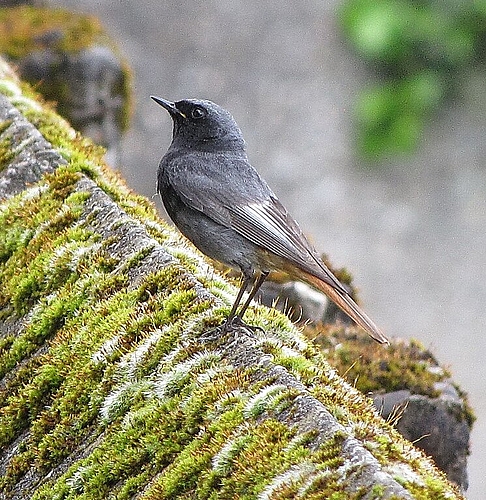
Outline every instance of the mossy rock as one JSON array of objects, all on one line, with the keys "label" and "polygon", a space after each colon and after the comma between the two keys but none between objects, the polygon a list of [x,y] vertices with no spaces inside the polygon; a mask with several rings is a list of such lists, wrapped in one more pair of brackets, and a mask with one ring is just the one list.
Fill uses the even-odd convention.
[{"label": "mossy rock", "polygon": [[426,456],[405,440],[384,420],[361,393],[340,378],[317,349],[281,313],[262,307],[250,307],[248,320],[263,329],[255,332],[240,327],[224,337],[214,331],[229,311],[235,291],[194,248],[158,219],[155,209],[145,198],[133,194],[101,160],[102,154],[17,81],[6,65],[0,60],[0,121],[13,120],[0,135],[16,153],[0,173],[0,314],[0,365],[3,369],[0,390],[0,493],[4,498],[63,499],[257,498],[348,499],[457,499],[463,497]]},{"label": "mossy rock", "polygon": [[[58,112],[65,117],[79,130],[84,130],[88,122],[103,121],[102,115],[113,113],[117,127],[123,132],[128,126],[131,109],[131,73],[127,63],[120,53],[114,40],[108,35],[96,16],[74,13],[67,10],[25,6],[20,7],[0,8],[0,53],[17,65],[21,77],[35,86],[38,91],[49,101],[56,103]],[[109,139],[94,137],[100,142],[107,143]],[[90,79],[97,83],[90,90]]]}]

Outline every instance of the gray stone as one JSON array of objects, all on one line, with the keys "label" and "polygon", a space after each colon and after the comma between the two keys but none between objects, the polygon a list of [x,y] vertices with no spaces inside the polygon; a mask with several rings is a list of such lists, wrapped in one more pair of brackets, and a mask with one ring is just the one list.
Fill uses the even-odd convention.
[{"label": "gray stone", "polygon": [[451,389],[453,384],[447,383],[441,383],[444,391],[439,397],[433,398],[427,396],[414,394],[407,390],[402,390],[374,396],[373,400],[376,407],[385,419],[391,419],[400,433],[407,439],[423,450],[426,454],[432,457],[439,468],[445,472],[447,476],[464,490],[468,488],[467,465],[467,458],[469,454],[469,446],[470,426],[466,420],[464,404],[457,395],[457,390],[453,396]]},{"label": "gray stone", "polygon": [[[272,439],[279,441],[279,433],[291,435],[290,445],[297,450],[307,448],[309,455],[295,454],[300,466],[311,465],[311,472],[300,480],[310,486],[325,487],[326,474],[333,471],[337,489],[345,494],[371,500],[379,490],[381,498],[412,499],[412,491],[428,492],[427,479],[435,479],[441,492],[449,498],[461,498],[456,489],[440,476],[431,462],[403,439],[399,445],[415,458],[409,464],[405,451],[397,460],[395,452],[386,459],[387,448],[377,450],[383,441],[399,441],[400,437],[386,426],[359,392],[345,383],[283,318],[262,315],[269,327],[264,331],[252,332],[243,327],[216,339],[216,346],[199,342],[198,337],[204,313],[190,310],[184,318],[169,315],[163,324],[138,332],[133,338],[133,344],[119,346],[120,359],[110,360],[108,355],[94,372],[105,403],[111,401],[118,384],[141,381],[145,383],[141,400],[127,400],[128,408],[139,416],[132,421],[119,414],[111,426],[100,421],[100,393],[91,401],[71,400],[73,415],[78,405],[96,409],[91,426],[73,428],[84,440],[66,455],[59,450],[57,438],[49,444],[49,451],[59,451],[59,457],[52,456],[49,465],[39,466],[35,456],[20,472],[11,461],[28,448],[34,438],[33,426],[40,413],[51,411],[52,406],[33,408],[22,430],[13,429],[0,453],[0,474],[10,471],[9,499],[29,499],[40,488],[60,480],[76,496],[80,489],[97,487],[83,482],[86,472],[85,459],[96,449],[101,448],[110,433],[121,433],[125,442],[136,441],[135,446],[152,446],[126,429],[136,422],[143,422],[140,412],[157,394],[152,393],[167,365],[177,374],[182,365],[189,369],[193,366],[178,358],[186,348],[190,360],[199,360],[209,352],[220,361],[219,365],[199,373],[187,372],[191,381],[196,379],[194,401],[184,397],[167,415],[190,427],[190,433],[183,432],[179,450],[171,449],[169,470],[177,459],[181,467],[188,455],[193,454],[192,443],[200,444],[206,433],[215,432],[209,419],[192,428],[195,409],[208,413],[215,406],[213,415],[217,415],[225,405],[233,405],[232,398],[248,392],[245,409],[257,406],[255,399],[266,400],[267,407],[242,422],[232,417],[225,425],[221,440],[230,440],[240,432],[251,433],[265,423],[278,431]],[[189,249],[184,256],[192,262],[189,267],[181,256],[180,240],[167,229],[160,241],[151,236],[148,229],[158,224],[138,212],[136,217],[121,207],[138,204],[123,186],[118,186],[93,165],[98,173],[90,178],[80,167],[74,190],[84,198],[80,211],[69,223],[73,227],[87,231],[115,268],[107,272],[113,275],[131,270],[123,278],[132,281],[132,287],[151,277],[153,270],[171,266],[176,272],[167,287],[183,285],[195,290],[195,300],[220,310],[223,300],[208,288],[208,270]],[[19,182],[5,182],[4,198],[12,197],[23,186],[35,191],[35,184],[45,173],[65,163],[56,146],[45,140],[34,126],[18,114],[11,102],[29,101],[18,93],[13,97],[0,100],[0,120],[14,116],[14,121],[2,135],[10,133],[9,147],[23,151],[29,142],[40,145],[28,154],[31,161],[12,163],[0,175]],[[147,373],[125,364],[143,360],[141,349],[149,339],[145,334],[156,334],[160,341],[166,334],[170,336],[167,354],[161,358],[160,371],[155,366]],[[70,334],[76,333],[76,341],[66,346],[66,352],[72,357],[77,348],[89,353],[91,332],[74,322]],[[237,386],[217,389],[215,399],[198,396],[202,387],[213,387],[213,378],[234,373],[242,375],[234,380]],[[49,356],[40,351],[64,341],[62,332],[54,338],[48,340],[28,355],[40,363],[49,363]],[[118,472],[124,481],[136,476],[140,481],[140,470],[122,466]],[[29,381],[36,373],[23,373],[22,385],[6,389],[21,392],[29,389]],[[78,283],[88,277],[91,268],[80,267],[71,277]],[[123,330],[122,325],[105,331],[110,345]],[[272,400],[265,391],[273,388],[286,397]],[[57,250],[55,231],[52,240],[45,241],[49,252]],[[52,215],[39,209],[44,218],[35,219],[40,228]],[[143,320],[145,303],[141,301],[136,311],[137,319]],[[52,405],[65,395],[62,389],[52,394]],[[31,306],[42,314],[44,302],[42,298]],[[61,419],[52,422],[54,432],[67,423]],[[214,469],[214,461],[201,465],[208,474]],[[111,494],[120,492],[114,473]],[[35,169],[38,162],[48,159],[46,169]],[[73,367],[62,364],[63,374],[72,374]],[[271,486],[277,484],[281,476],[266,478]],[[309,464],[306,457],[318,450],[314,463]],[[68,293],[78,294],[75,283],[71,281]],[[303,488],[302,498],[315,495]],[[272,446],[273,442],[262,440],[261,447]],[[68,157],[69,146],[64,142],[62,148]],[[146,457],[149,476],[151,456]],[[22,363],[17,363],[10,372],[14,373]],[[124,290],[110,290],[110,296]],[[143,428],[143,433],[151,433],[151,428]],[[53,290],[46,290],[47,297],[52,296]],[[9,404],[8,393],[2,403]],[[216,495],[220,480],[214,484]],[[1,320],[6,321],[8,314],[3,314]],[[215,437],[211,434],[207,436],[208,442]]]},{"label": "gray stone", "polygon": [[304,283],[293,281],[283,283],[279,283],[272,281],[265,281],[261,288],[259,295],[259,300],[264,304],[270,307],[275,307],[285,313],[294,321],[303,321],[310,320],[314,322],[323,321],[329,302],[325,295],[315,290]]},{"label": "gray stone", "polygon": [[110,160],[116,162],[123,126],[124,98],[121,91],[126,77],[119,59],[108,46],[94,46],[75,53],[62,52],[56,45],[56,32],[50,32],[51,37],[44,43],[45,47],[30,54],[19,61],[19,73],[26,80],[33,83],[43,81],[45,86],[55,89],[64,89],[56,95],[45,96],[57,102],[59,111],[78,130],[109,150]]}]

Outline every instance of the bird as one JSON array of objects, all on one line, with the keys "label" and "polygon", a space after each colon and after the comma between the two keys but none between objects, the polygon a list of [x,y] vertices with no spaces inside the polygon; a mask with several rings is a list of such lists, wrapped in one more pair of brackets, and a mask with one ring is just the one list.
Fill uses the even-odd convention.
[{"label": "bird", "polygon": [[[248,326],[243,321],[243,317],[255,295],[271,271],[283,271],[293,279],[302,281],[322,292],[379,343],[388,344],[387,338],[363,310],[355,302],[346,288],[323,262],[298,225],[265,181],[249,161],[242,133],[235,120],[228,111],[211,101],[198,99],[185,99],[174,102],[155,96],[150,97],[168,112],[173,122],[172,141],[167,151],[160,161],[157,176],[157,191],[160,195],[167,213],[178,229],[205,255],[241,272],[242,282],[229,314],[222,326],[223,332],[240,325]],[[238,309],[246,291],[250,291],[246,300]]]}]

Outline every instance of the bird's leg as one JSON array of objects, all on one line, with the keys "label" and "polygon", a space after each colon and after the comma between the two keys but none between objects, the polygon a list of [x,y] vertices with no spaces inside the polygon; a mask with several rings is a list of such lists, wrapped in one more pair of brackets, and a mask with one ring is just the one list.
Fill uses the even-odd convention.
[{"label": "bird's leg", "polygon": [[243,294],[242,290],[246,290],[248,286],[253,278],[252,275],[249,280],[246,276],[242,285],[242,286],[228,318],[228,319],[223,328],[226,329],[232,326],[242,326],[252,330],[261,329],[258,327],[254,327],[246,324],[242,319],[248,307],[268,275],[270,272],[262,272],[255,281],[247,299],[238,313],[236,313],[238,305],[241,299]]},{"label": "bird's leg", "polygon": [[[248,325],[243,322],[242,318],[248,307],[268,275],[270,272],[262,272],[255,281],[247,299],[238,313],[238,307],[245,292],[251,284],[254,278],[254,272],[243,272],[243,279],[242,283],[227,319],[222,326],[216,329],[220,333],[226,333],[233,327],[243,326],[253,330],[259,327],[253,327]],[[206,334],[205,338],[211,339],[214,337],[208,337]]]},{"label": "bird's leg", "polygon": [[253,273],[244,273],[242,283],[232,307],[228,317],[223,327],[224,331],[227,326],[230,326],[235,318],[242,315],[237,315],[237,310],[243,296],[243,295],[251,283],[253,279]]},{"label": "bird's leg", "polygon": [[[231,310],[227,318],[220,328],[219,327],[212,331],[204,334],[199,338],[204,341],[212,341],[218,338],[222,334],[227,333],[232,327],[239,326],[248,326],[241,319],[242,313],[237,314],[238,307],[245,292],[253,281],[254,275],[253,271],[247,272],[242,271],[243,275],[243,280]],[[250,296],[243,306],[242,310],[243,314],[256,292],[253,291],[258,282],[261,280],[261,276],[260,276],[250,292]],[[260,283],[258,287],[262,284]]]},{"label": "bird's leg", "polygon": [[241,308],[239,314],[235,317],[238,317],[241,321],[248,307],[263,283],[267,277],[269,273],[268,271],[264,272],[261,272],[259,276],[254,283],[252,288],[246,301]]}]

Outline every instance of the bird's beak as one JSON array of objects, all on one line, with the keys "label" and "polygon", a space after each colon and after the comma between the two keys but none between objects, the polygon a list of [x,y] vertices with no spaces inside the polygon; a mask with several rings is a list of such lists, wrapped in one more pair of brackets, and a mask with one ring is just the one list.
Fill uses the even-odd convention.
[{"label": "bird's beak", "polygon": [[186,119],[186,115],[185,115],[177,108],[173,102],[154,96],[150,96],[155,102],[167,110],[172,117],[176,117],[179,116]]}]

